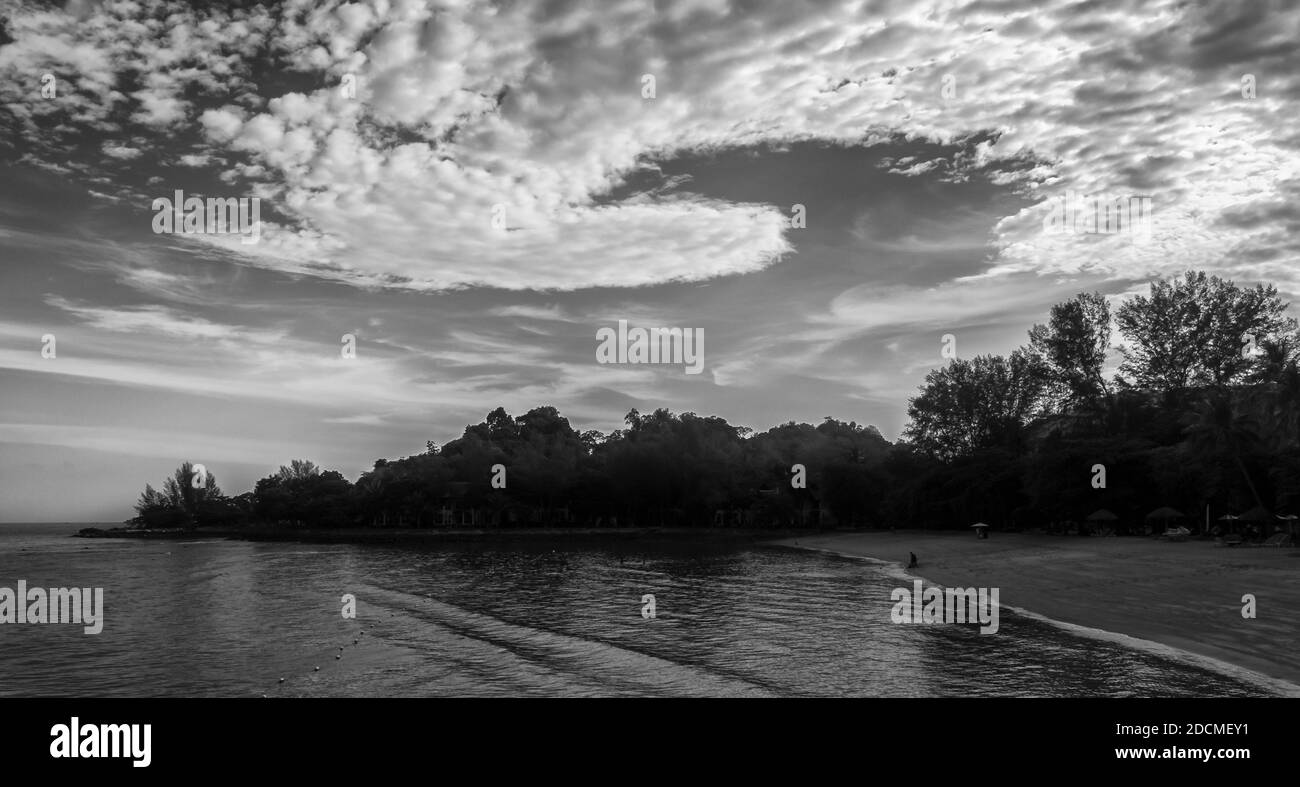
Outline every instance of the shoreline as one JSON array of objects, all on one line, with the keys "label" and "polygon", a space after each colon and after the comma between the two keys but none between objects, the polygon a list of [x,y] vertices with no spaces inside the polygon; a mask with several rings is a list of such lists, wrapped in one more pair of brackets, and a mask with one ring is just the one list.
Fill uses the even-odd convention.
[{"label": "shoreline", "polygon": [[[771,541],[769,545],[830,553],[853,559],[869,559],[896,568],[900,575],[947,587],[999,587],[1001,606],[1017,614],[1054,625],[1081,636],[1110,641],[1256,682],[1288,696],[1300,696],[1300,552],[1292,548],[1226,547],[1203,541],[1173,543],[1142,537],[1085,537],[996,532],[984,541],[969,533],[898,531],[803,535]],[[1248,592],[1256,597],[1256,619],[1243,619],[1241,597]],[[918,555],[918,568],[904,569],[909,551]]]},{"label": "shoreline", "polygon": [[155,540],[193,539],[198,540],[297,541],[314,543],[401,544],[512,541],[535,540],[553,542],[573,540],[582,541],[597,539],[628,540],[662,538],[693,541],[741,541],[761,543],[777,538],[801,537],[811,532],[827,534],[823,531],[728,528],[490,528],[463,529],[399,528],[384,529],[370,528],[308,529],[288,528],[218,528],[191,530],[177,529],[142,529],[85,527],[69,537],[98,539]]}]

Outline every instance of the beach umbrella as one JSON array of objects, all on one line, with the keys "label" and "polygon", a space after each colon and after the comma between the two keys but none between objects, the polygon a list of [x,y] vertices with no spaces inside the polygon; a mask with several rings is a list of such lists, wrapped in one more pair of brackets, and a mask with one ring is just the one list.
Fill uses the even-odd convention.
[{"label": "beach umbrella", "polygon": [[1287,523],[1288,534],[1295,535],[1296,522],[1300,519],[1300,517],[1292,514],[1286,515],[1277,515],[1277,518]]},{"label": "beach umbrella", "polygon": [[1102,508],[1095,511],[1086,517],[1086,521],[1115,521],[1119,519],[1114,513],[1106,509]]},{"label": "beach umbrella", "polygon": [[1169,507],[1162,507],[1152,511],[1146,515],[1145,520],[1155,520],[1162,523],[1165,528],[1168,529],[1168,520],[1184,519],[1184,514],[1176,509]]},{"label": "beach umbrella", "polygon": [[1273,517],[1261,506],[1256,506],[1239,517],[1242,521],[1259,522],[1267,521]]},{"label": "beach umbrella", "polygon": [[980,523],[975,523],[969,527],[976,528],[988,528],[992,526],[982,522]]}]

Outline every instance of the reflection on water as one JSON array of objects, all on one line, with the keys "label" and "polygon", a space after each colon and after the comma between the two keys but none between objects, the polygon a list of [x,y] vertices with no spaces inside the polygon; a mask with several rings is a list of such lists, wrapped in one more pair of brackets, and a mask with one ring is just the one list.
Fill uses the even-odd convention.
[{"label": "reflection on water", "polygon": [[[634,542],[567,544],[563,556],[537,544],[474,544],[434,548],[204,541],[147,542],[66,538],[66,527],[0,525],[0,585],[104,587],[104,633],[89,637],[76,625],[0,625],[0,696],[790,696],[1229,696],[1266,694],[1258,687],[1157,656],[1075,636],[1002,610],[998,634],[982,637],[974,627],[891,624],[889,593],[901,583],[878,566],[829,556],[763,547]],[[357,598],[357,619],[343,619],[341,597],[349,592]],[[643,594],[656,596],[656,618],[641,617]]]}]

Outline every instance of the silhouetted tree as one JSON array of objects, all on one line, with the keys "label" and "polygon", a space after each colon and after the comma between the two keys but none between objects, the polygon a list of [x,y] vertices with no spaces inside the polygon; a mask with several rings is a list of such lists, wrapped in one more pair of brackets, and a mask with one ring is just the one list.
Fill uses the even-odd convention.
[{"label": "silhouetted tree", "polygon": [[224,524],[237,520],[237,513],[226,499],[217,484],[213,472],[205,472],[196,478],[195,466],[187,460],[165,480],[161,493],[148,484],[135,507],[137,515],[132,522],[147,527],[183,527],[192,528],[207,525]]},{"label": "silhouetted tree", "polygon": [[1258,424],[1252,419],[1236,412],[1232,400],[1219,392],[1208,396],[1189,414],[1186,432],[1189,438],[1188,448],[1206,457],[1226,456],[1233,461],[1246,483],[1257,505],[1266,509],[1242,457],[1253,452],[1260,444]]},{"label": "silhouetted tree", "polygon": [[1070,407],[1091,406],[1109,392],[1103,373],[1110,345],[1111,317],[1108,302],[1098,293],[1082,293],[1070,300],[1052,307],[1048,323],[1031,328],[1029,349],[1043,360],[1058,404]]},{"label": "silhouetted tree", "polygon": [[1153,281],[1148,296],[1137,295],[1122,304],[1117,312],[1117,323],[1126,343],[1121,348],[1124,359],[1121,369],[1132,386],[1165,392],[1201,385],[1224,385],[1241,381],[1250,370],[1254,360],[1242,352],[1251,337],[1258,343],[1295,330],[1295,321],[1284,316],[1287,305],[1280,299],[1273,285],[1245,288],[1206,273],[1188,272],[1182,279]]},{"label": "silhouetted tree", "polygon": [[911,420],[905,430],[905,436],[920,449],[942,459],[952,459],[988,447],[1016,447],[1031,419],[1039,413],[1048,379],[1046,370],[1041,361],[1031,354],[1017,350],[1008,358],[990,355],[978,356],[971,360],[954,360],[946,367],[930,371],[920,393],[910,401],[908,411]]}]

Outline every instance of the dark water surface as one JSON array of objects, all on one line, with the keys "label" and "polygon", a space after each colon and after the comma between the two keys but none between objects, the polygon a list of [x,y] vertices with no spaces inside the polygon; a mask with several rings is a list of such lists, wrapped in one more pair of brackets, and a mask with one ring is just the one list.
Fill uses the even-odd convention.
[{"label": "dark water surface", "polygon": [[[85,635],[80,625],[0,624],[0,696],[1006,696],[1260,696],[1268,689],[1164,657],[1074,635],[1002,609],[998,634],[983,636],[970,626],[892,624],[890,591],[908,584],[883,566],[817,554],[748,545],[627,542],[565,543],[564,562],[541,543],[482,543],[438,546],[330,545],[226,541],[138,541],[68,538],[68,525],[0,525],[0,587],[103,587],[105,620],[102,634]],[[357,598],[357,619],[343,619],[341,597],[349,592]],[[642,619],[642,594],[655,595],[657,618]]]}]

